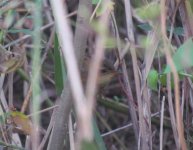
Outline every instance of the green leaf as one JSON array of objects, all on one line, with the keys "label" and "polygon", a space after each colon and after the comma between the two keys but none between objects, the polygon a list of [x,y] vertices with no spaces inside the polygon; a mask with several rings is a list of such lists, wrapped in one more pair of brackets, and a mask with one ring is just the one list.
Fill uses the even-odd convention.
[{"label": "green leaf", "polygon": [[60,95],[63,89],[64,85],[64,81],[66,78],[66,69],[64,65],[64,61],[62,56],[61,55],[59,45],[58,39],[56,34],[55,38],[54,45],[54,63],[55,77],[54,75],[55,79],[55,83],[57,94],[59,94]]},{"label": "green leaf", "polygon": [[193,0],[189,0],[190,5],[191,7],[192,12],[193,10]]},{"label": "green leaf", "polygon": [[91,141],[83,141],[81,144],[81,150],[98,150],[97,146],[96,145],[93,141],[89,142]]},{"label": "green leaf", "polygon": [[161,86],[162,86],[166,87],[167,85],[167,75],[165,74],[160,74],[159,76],[159,80],[161,84]]},{"label": "green leaf", "polygon": [[[191,37],[190,39],[189,39],[177,49],[176,53],[173,56],[173,61],[175,65],[177,71],[184,70],[182,69],[188,68],[193,66],[193,42]],[[167,65],[166,68],[163,73],[166,74],[172,71],[171,70],[171,69],[169,65]]]},{"label": "green leaf", "polygon": [[100,132],[97,125],[96,120],[94,117],[92,121],[94,136],[94,140],[90,141],[85,141],[85,140],[81,142],[81,150],[106,150],[105,144],[102,137],[101,136]]},{"label": "green leaf", "polygon": [[11,29],[7,31],[9,32],[7,33],[23,33],[32,35],[33,31],[32,31],[28,29]]},{"label": "green leaf", "polygon": [[147,84],[149,88],[155,91],[159,90],[157,89],[158,77],[158,72],[155,70],[153,69],[151,70],[150,71],[147,78]]},{"label": "green leaf", "polygon": [[[159,80],[161,84],[161,86],[162,86],[166,87],[167,85],[167,74],[165,74],[161,73],[163,74],[159,74]],[[186,73],[183,71],[179,71],[178,73],[180,81],[184,79],[184,77],[191,77],[189,78],[193,79],[193,76],[190,74]],[[171,78],[171,88],[174,89],[174,80],[172,75]]]},{"label": "green leaf", "polygon": [[98,17],[101,16],[107,12],[107,9],[109,11],[113,11],[114,9],[114,5],[115,3],[111,1],[109,1],[106,6],[107,7],[102,7],[101,2],[96,12],[96,16]]},{"label": "green leaf", "polygon": [[[160,74],[159,76],[159,80],[161,84],[161,86],[166,87],[167,85],[167,75],[165,74]],[[174,89],[174,79],[172,75],[171,78],[171,89]],[[181,75],[180,79],[184,78],[182,76]]]},{"label": "green leaf", "polygon": [[116,39],[114,38],[109,37],[106,41],[105,46],[105,48],[110,48],[108,49],[112,48],[115,48],[117,46],[116,41]]},{"label": "green leaf", "polygon": [[0,30],[0,43],[2,43],[4,39],[5,35],[5,30]]},{"label": "green leaf", "polygon": [[16,12],[17,11],[13,10],[10,9],[9,11],[5,13],[5,18],[4,22],[5,26],[9,28],[11,26],[15,23],[15,20]]},{"label": "green leaf", "polygon": [[[148,23],[143,23],[136,26],[145,31],[151,31],[152,30],[152,26]],[[182,27],[175,27],[173,31],[174,34],[182,36],[184,35],[184,31]],[[167,31],[171,32],[169,31],[171,31],[171,26],[167,26]]]},{"label": "green leaf", "polygon": [[102,137],[101,136],[99,129],[97,125],[96,119],[94,117],[93,121],[93,125],[94,135],[95,144],[96,143],[98,147],[98,149],[102,150],[106,150],[105,144]]},{"label": "green leaf", "polygon": [[92,0],[92,4],[94,5],[98,4],[100,0]]},{"label": "green leaf", "polygon": [[0,110],[0,125],[5,124],[7,119],[8,119],[9,116],[10,118],[11,113],[9,112],[5,112],[5,114],[1,108]]},{"label": "green leaf", "polygon": [[147,21],[155,19],[160,15],[160,4],[156,2],[152,2],[146,5],[135,9],[134,12],[139,18],[145,21]]},{"label": "green leaf", "polygon": [[145,31],[151,31],[152,29],[152,27],[147,23],[142,23],[144,24],[140,24],[136,26]]},{"label": "green leaf", "polygon": [[183,71],[179,71],[179,74],[180,78],[185,77],[189,77],[193,79],[193,75],[186,73]]},{"label": "green leaf", "polygon": [[3,146],[10,149],[15,150],[27,150],[21,147],[16,146],[11,144],[9,144],[6,142],[4,142],[0,140],[0,146],[2,149],[2,145]]},{"label": "green leaf", "polygon": [[[175,27],[173,32],[174,34],[183,36],[184,35],[184,31],[182,27]],[[170,31],[172,29],[168,27],[167,30]]]}]

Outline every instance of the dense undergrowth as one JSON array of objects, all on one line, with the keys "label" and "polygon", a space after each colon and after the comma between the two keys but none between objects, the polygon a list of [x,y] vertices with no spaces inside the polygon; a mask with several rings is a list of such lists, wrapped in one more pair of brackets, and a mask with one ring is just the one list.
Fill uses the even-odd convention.
[{"label": "dense undergrowth", "polygon": [[39,0],[33,1],[13,0],[1,0],[0,5],[0,87],[1,91],[0,98],[0,149],[14,149],[39,150],[43,149],[54,150],[68,149],[99,150],[113,150],[138,149],[142,150],[159,149],[193,149],[192,129],[193,95],[193,77],[192,73],[193,59],[193,9],[192,0],[182,1],[156,1],[122,0],[118,1],[102,0],[67,0],[63,3],[59,0]]}]

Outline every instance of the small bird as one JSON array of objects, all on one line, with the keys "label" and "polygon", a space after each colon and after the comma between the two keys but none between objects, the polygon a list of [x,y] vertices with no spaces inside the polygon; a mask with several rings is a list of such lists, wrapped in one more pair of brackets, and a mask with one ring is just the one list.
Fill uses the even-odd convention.
[{"label": "small bird", "polygon": [[1,75],[3,73],[8,73],[12,72],[16,70],[23,65],[25,58],[25,54],[22,52],[16,52],[18,51],[13,52],[5,50],[1,44],[0,46],[0,71]]}]

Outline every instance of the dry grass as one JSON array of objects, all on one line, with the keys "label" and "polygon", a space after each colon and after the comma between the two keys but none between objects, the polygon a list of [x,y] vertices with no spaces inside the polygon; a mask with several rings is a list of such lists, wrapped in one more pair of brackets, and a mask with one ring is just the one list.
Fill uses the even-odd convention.
[{"label": "dry grass", "polygon": [[[50,150],[73,149],[98,149],[102,150],[109,149],[115,150],[134,149],[146,150],[153,149],[192,149],[192,120],[193,102],[192,69],[193,63],[188,61],[187,49],[193,48],[192,40],[193,30],[192,26],[193,10],[190,1],[169,1],[161,0],[158,4],[157,1],[149,3],[128,0],[118,1],[103,0],[95,4],[90,0],[68,0],[64,3],[58,0],[49,1],[45,0],[35,2],[19,0],[2,0],[0,4],[0,71],[1,75],[0,80],[0,122],[0,148],[36,150],[46,149]],[[181,55],[187,56],[186,67],[182,66],[181,70],[178,68],[182,60],[178,57],[177,61],[173,59],[180,48],[185,51]],[[149,78],[149,74],[153,69],[159,73],[153,87],[148,83],[153,82],[154,77]],[[165,66],[170,67],[170,71],[164,73]],[[161,80],[161,75],[165,76],[165,81]],[[189,45],[185,44],[189,39]]]}]

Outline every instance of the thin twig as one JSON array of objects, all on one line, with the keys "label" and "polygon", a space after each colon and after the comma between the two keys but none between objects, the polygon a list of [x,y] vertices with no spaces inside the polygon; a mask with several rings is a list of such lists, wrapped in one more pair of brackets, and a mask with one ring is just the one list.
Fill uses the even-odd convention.
[{"label": "thin twig", "polygon": [[75,145],[74,138],[74,134],[72,121],[72,117],[73,116],[69,115],[69,126],[68,124],[69,132],[70,146],[70,150],[75,150]]},{"label": "thin twig", "polygon": [[[132,123],[135,125],[133,126],[135,135],[136,141],[138,141],[138,137],[139,133],[138,134],[139,128],[137,116],[136,110],[134,104],[134,100],[133,95],[131,89],[130,80],[129,82],[129,77],[126,66],[125,61],[125,59],[124,58],[118,58],[118,60],[122,60],[121,64],[119,61],[123,74],[123,77],[124,87],[127,94],[126,94],[127,96],[130,113],[132,121]],[[116,23],[116,19],[115,18],[114,13],[111,13],[112,18],[115,28],[115,33],[117,41],[118,49],[118,55],[121,57],[121,51],[120,38],[117,25]],[[130,45],[128,42],[125,48],[125,49]],[[116,61],[115,64],[116,66]]]},{"label": "thin twig", "polygon": [[[111,127],[109,126],[105,119],[106,118],[104,118],[98,113],[96,113],[97,116],[100,121],[105,127],[108,131],[112,131]],[[123,150],[126,150],[127,149],[122,140],[120,140],[116,134],[112,134],[112,136],[117,142],[118,143],[119,143]]]},{"label": "thin twig", "polygon": [[163,96],[162,101],[161,110],[161,114],[160,121],[161,119],[160,124],[160,150],[162,150],[163,146],[163,128],[164,114],[164,108],[165,100],[165,96]]},{"label": "thin twig", "polygon": [[99,0],[99,1],[96,6],[90,18],[90,21],[89,22],[91,23],[96,13],[99,8],[99,7],[101,4],[102,0]]},{"label": "thin twig", "polygon": [[14,107],[13,102],[13,79],[14,73],[13,72],[9,74],[8,77],[9,78],[8,83],[9,92],[8,97],[9,99],[8,100],[10,109],[11,108],[13,108]]},{"label": "thin twig", "polygon": [[58,107],[58,105],[54,105],[54,106],[44,109],[34,113],[27,115],[27,117],[33,117],[31,116],[39,114],[49,111]]},{"label": "thin twig", "polygon": [[55,109],[52,114],[49,125],[47,129],[46,133],[43,138],[38,148],[38,150],[42,150],[42,149],[44,146],[50,134],[52,128],[54,124],[54,119],[55,115],[54,111],[56,111],[56,109]]},{"label": "thin twig", "polygon": [[[53,22],[51,11],[49,11],[46,9],[44,10],[49,23]],[[43,0],[43,4],[44,8],[49,8],[50,7],[47,0]]]},{"label": "thin twig", "polygon": [[[31,35],[26,35],[22,37],[16,40],[15,40],[4,46],[4,48],[7,48],[16,44],[31,37],[33,36]],[[54,22],[52,22],[48,24],[43,26],[43,27],[40,28],[40,32],[41,32],[51,27],[56,23]],[[67,15],[66,14],[66,18],[73,16],[77,14],[77,11],[75,11],[71,13]]]},{"label": "thin twig", "polygon": [[[148,144],[145,142],[147,141],[145,133],[145,125],[146,125],[144,121],[143,111],[143,107],[140,90],[140,83],[139,74],[137,69],[138,67],[137,63],[136,50],[133,48],[132,47],[130,51],[131,53],[132,61],[133,65],[133,69],[135,84],[137,98],[138,106],[139,124],[139,131],[141,134],[141,138],[139,135],[139,139],[141,139],[143,149],[148,149]],[[131,10],[131,4],[129,0],[124,0],[125,4],[125,10],[127,26],[127,35],[129,39],[132,43],[135,43],[133,28],[133,24]]]},{"label": "thin twig", "polygon": [[[44,55],[42,57],[41,61],[41,65],[39,65],[39,68],[38,66],[37,71],[40,71],[41,67],[43,64],[46,58],[50,47],[51,47],[51,42],[52,44],[55,33],[55,29],[53,29],[50,36],[47,46],[46,46]],[[25,98],[22,106],[21,111],[22,112],[24,113],[29,103],[32,93],[32,85],[30,85],[28,92]]]},{"label": "thin twig", "polygon": [[[118,128],[110,131],[102,134],[101,136],[104,137],[108,135],[112,134],[116,132],[118,132],[125,129],[130,127],[133,126],[133,123],[130,123],[126,125]],[[154,117],[160,114],[160,112],[157,112],[153,114],[152,113],[151,117]]]},{"label": "thin twig", "polygon": [[169,73],[167,76],[167,87],[168,95],[167,93],[168,97],[169,110],[171,121],[172,127],[175,143],[178,150],[179,148],[179,140],[177,131],[176,120],[175,116],[173,103],[172,98],[171,83],[171,76]]}]

